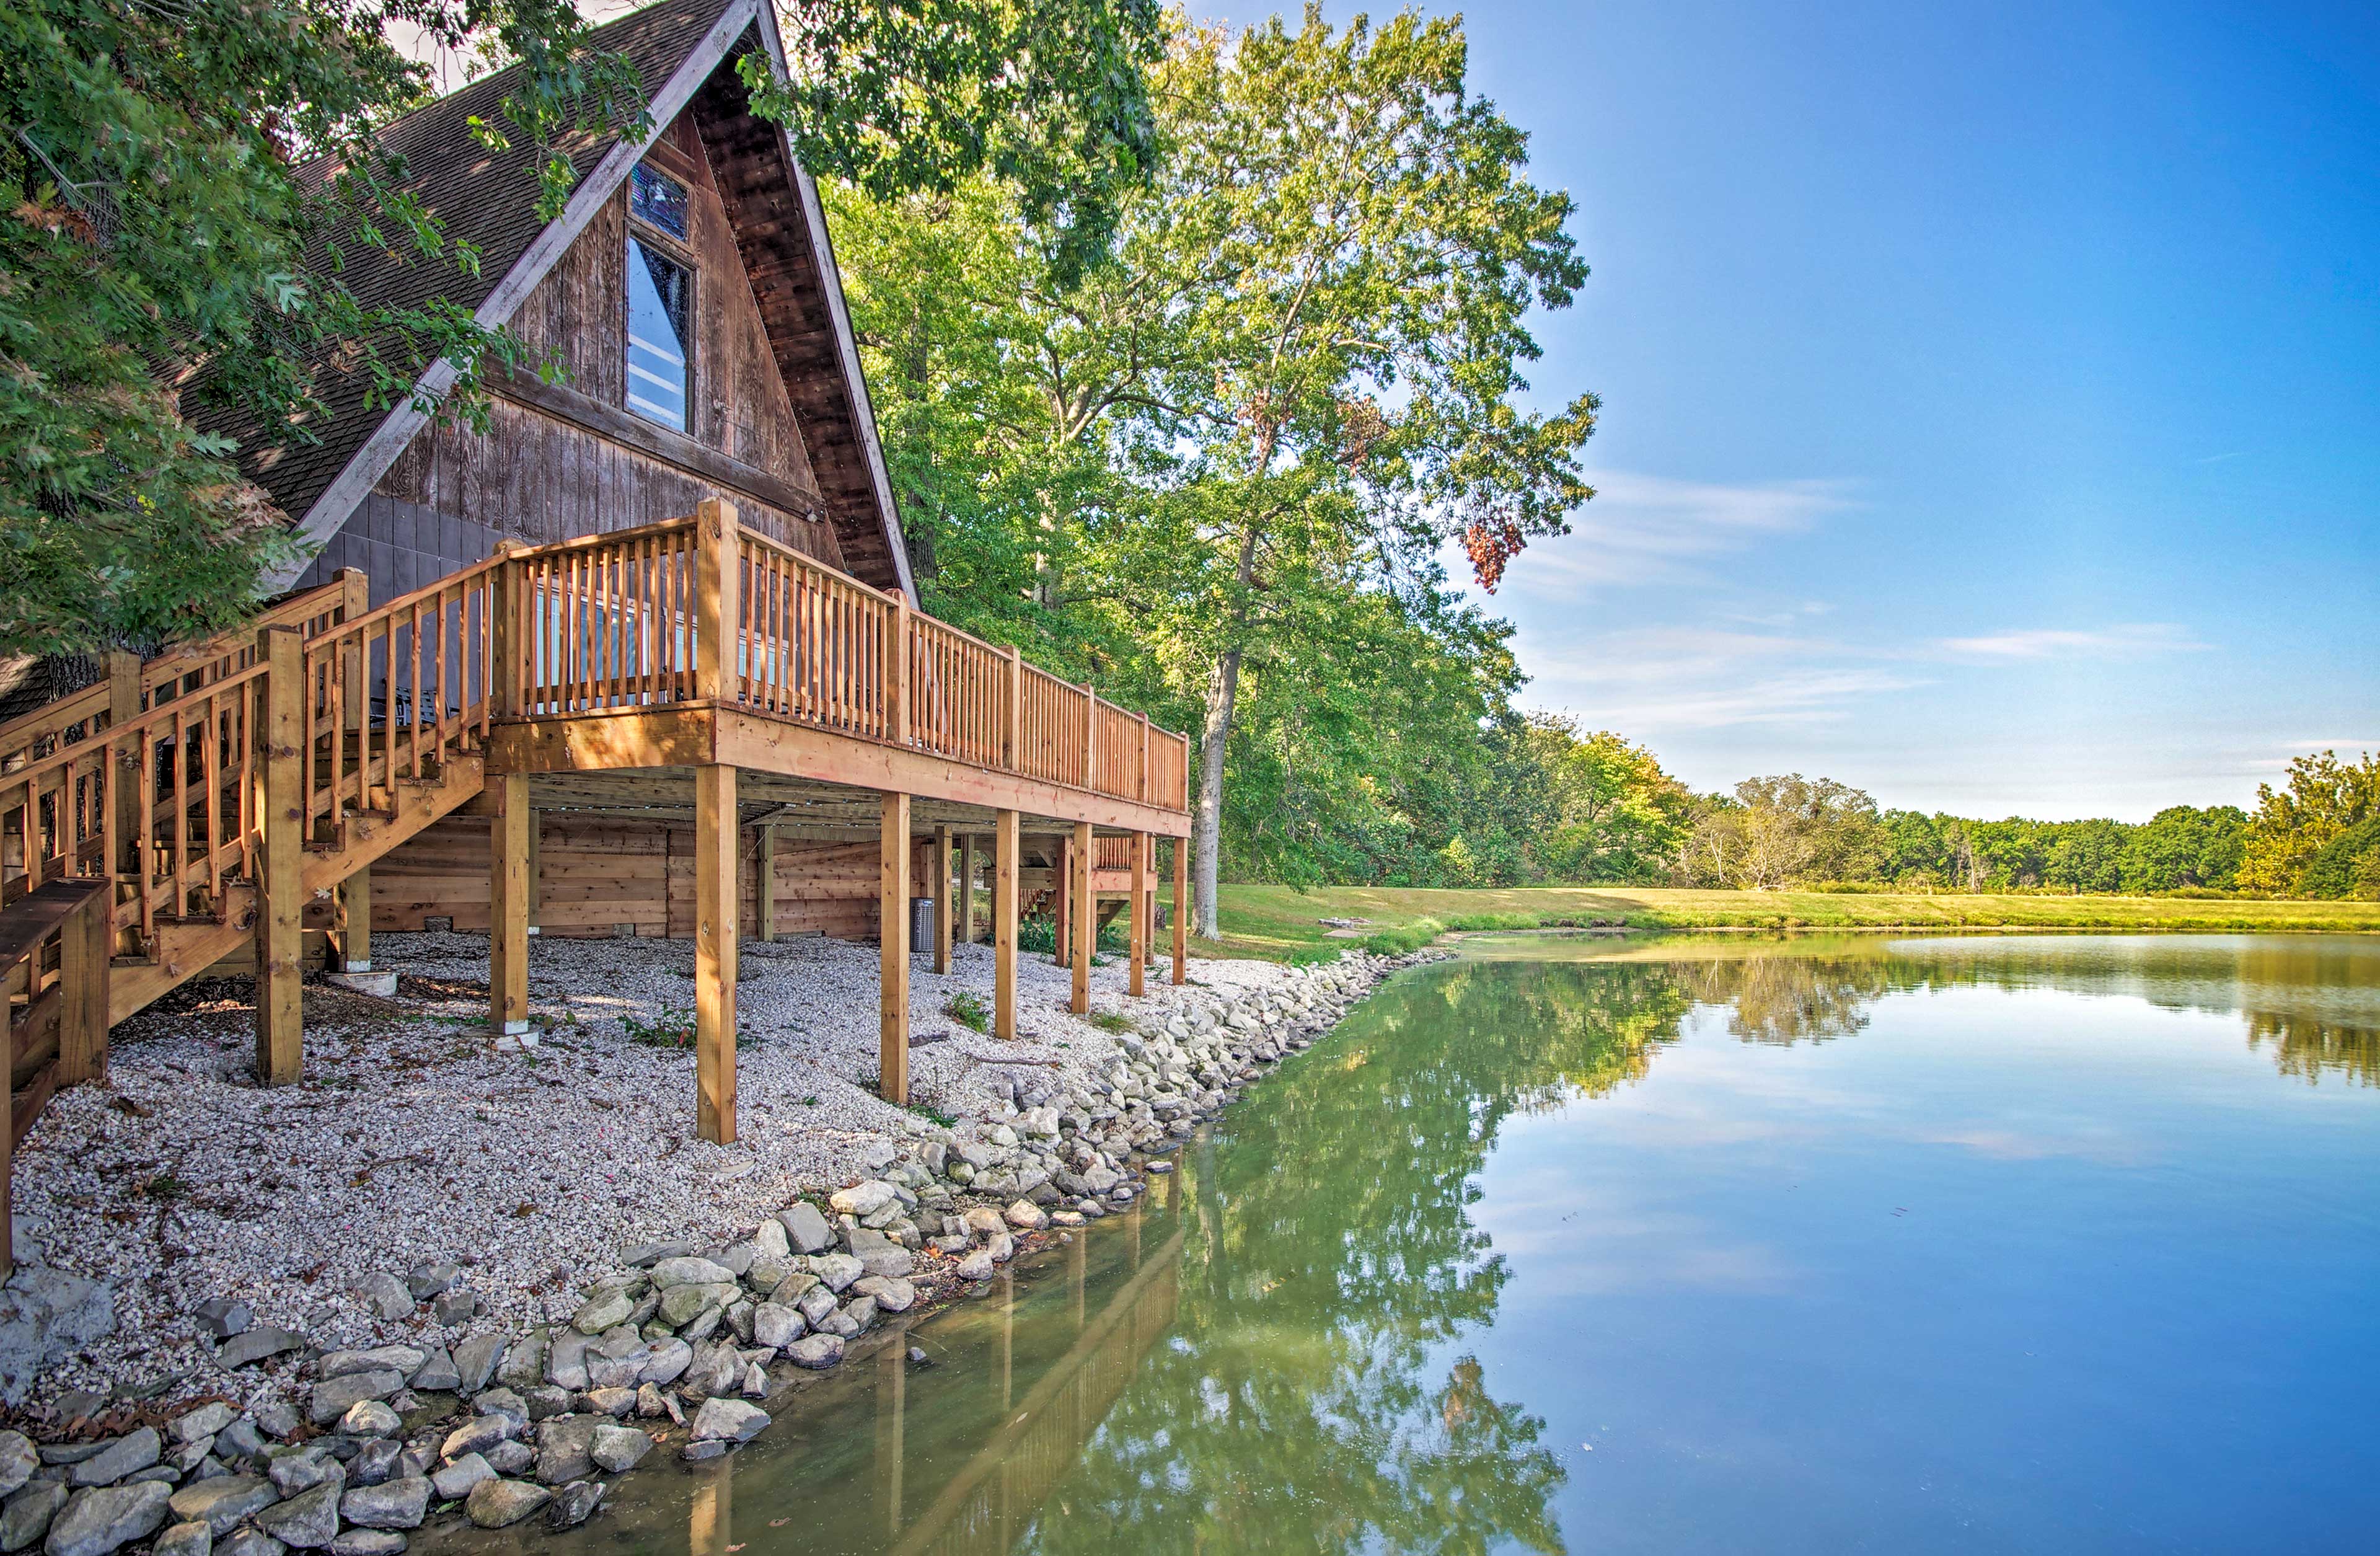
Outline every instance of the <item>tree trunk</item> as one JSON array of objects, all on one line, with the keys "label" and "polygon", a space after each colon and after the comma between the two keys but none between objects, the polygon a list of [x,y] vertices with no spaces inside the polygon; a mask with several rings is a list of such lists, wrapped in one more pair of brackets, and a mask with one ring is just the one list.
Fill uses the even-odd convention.
[{"label": "tree trunk", "polygon": [[1225,758],[1234,714],[1237,681],[1244,650],[1236,643],[1223,650],[1210,675],[1201,736],[1199,782],[1194,826],[1196,931],[1210,941],[1218,936],[1217,892],[1220,863],[1220,821]]}]

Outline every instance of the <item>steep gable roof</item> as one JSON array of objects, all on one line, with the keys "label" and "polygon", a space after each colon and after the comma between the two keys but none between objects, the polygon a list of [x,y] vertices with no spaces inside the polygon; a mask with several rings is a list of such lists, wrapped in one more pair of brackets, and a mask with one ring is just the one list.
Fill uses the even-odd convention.
[{"label": "steep gable roof", "polygon": [[[651,130],[646,139],[579,135],[561,145],[579,179],[559,218],[542,223],[535,213],[537,149],[524,144],[491,151],[470,133],[472,117],[499,125],[512,74],[499,71],[392,123],[381,139],[405,160],[407,184],[455,240],[470,242],[480,255],[478,275],[373,251],[349,254],[346,281],[369,304],[415,305],[442,296],[469,309],[483,326],[505,323],[671,121],[690,105],[737,143],[734,159],[713,151],[714,170],[738,188],[726,201],[738,239],[756,290],[847,565],[866,581],[915,594],[899,524],[815,184],[795,161],[782,128],[750,115],[732,59],[758,48],[783,72],[784,55],[767,0],[665,0],[594,30],[591,47],[626,55],[641,76]],[[334,534],[428,420],[411,406],[368,407],[364,375],[323,366],[317,382],[327,412],[311,424],[320,443],[267,446],[249,439],[243,463],[310,541]],[[455,370],[441,360],[419,375],[415,397],[438,397],[453,384]]]}]

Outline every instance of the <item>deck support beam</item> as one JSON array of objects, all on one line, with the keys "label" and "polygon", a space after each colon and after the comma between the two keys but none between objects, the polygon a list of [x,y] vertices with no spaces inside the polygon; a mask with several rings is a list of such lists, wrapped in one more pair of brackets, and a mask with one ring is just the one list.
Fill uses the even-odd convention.
[{"label": "deck support beam", "polygon": [[775,938],[776,904],[775,899],[775,826],[765,824],[758,829],[759,840],[756,857],[756,893],[757,938],[763,942],[773,942]]},{"label": "deck support beam", "polygon": [[897,1105],[906,1106],[909,1032],[911,796],[905,793],[882,793],[880,848],[880,1097]]},{"label": "deck support beam", "polygon": [[302,929],[305,800],[303,638],[295,626],[273,626],[259,633],[258,658],[267,665],[263,716],[257,723],[256,777],[260,839],[254,956],[255,966],[256,1074],[261,1086],[282,1086],[298,1081],[302,1069]]},{"label": "deck support beam", "polygon": [[723,1145],[736,1138],[736,987],[739,942],[737,771],[733,765],[713,763],[696,768],[696,905],[695,984],[698,1100],[697,1131],[702,1139]]},{"label": "deck support beam", "polygon": [[1070,964],[1072,916],[1070,911],[1075,862],[1073,857],[1074,845],[1072,837],[1062,837],[1055,845],[1052,900],[1053,942],[1052,962],[1062,966]]},{"label": "deck support beam", "polygon": [[528,968],[532,830],[534,826],[527,775],[508,772],[489,780],[487,789],[495,801],[491,824],[492,860],[490,1028],[499,1048],[521,1047],[528,1033]]},{"label": "deck support beam", "polygon": [[939,977],[950,974],[954,934],[953,918],[953,837],[949,825],[936,826],[932,849],[934,943],[932,948],[934,971]]},{"label": "deck support beam", "polygon": [[1020,813],[1012,809],[998,810],[995,821],[993,904],[995,961],[994,1037],[1011,1040],[1016,1037],[1017,952],[1020,875]]},{"label": "deck support beam", "polygon": [[1075,823],[1072,852],[1074,954],[1070,1010],[1076,1015],[1087,1015],[1089,1009],[1089,979],[1099,925],[1093,889],[1093,869],[1096,853],[1093,827],[1087,821]]},{"label": "deck support beam", "polygon": [[1132,997],[1143,997],[1146,992],[1145,970],[1148,953],[1148,937],[1150,904],[1149,873],[1150,833],[1136,832],[1131,834],[1131,893],[1128,905],[1130,965],[1128,991]]},{"label": "deck support beam", "polygon": [[974,943],[974,913],[976,895],[976,878],[978,857],[976,833],[970,832],[961,834],[959,847],[959,873],[956,925],[958,941],[963,943]]},{"label": "deck support beam", "polygon": [[1178,835],[1173,841],[1173,899],[1172,918],[1172,983],[1177,986],[1184,984],[1186,978],[1186,942],[1190,912],[1189,859],[1191,840]]},{"label": "deck support beam", "polygon": [[337,887],[335,910],[337,930],[334,953],[338,971],[351,975],[371,972],[371,934],[370,928],[371,872],[369,865],[354,871]]}]

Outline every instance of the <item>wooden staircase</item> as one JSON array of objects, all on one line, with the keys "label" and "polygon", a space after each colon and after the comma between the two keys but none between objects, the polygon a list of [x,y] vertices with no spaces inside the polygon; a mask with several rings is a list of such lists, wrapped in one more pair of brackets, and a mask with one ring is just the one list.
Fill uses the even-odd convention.
[{"label": "wooden staircase", "polygon": [[[244,646],[221,639],[114,673],[110,681],[0,727],[0,925],[32,906],[45,884],[67,879],[107,883],[106,1011],[112,1026],[256,941],[262,990],[295,1012],[298,930],[306,901],[329,892],[480,793],[485,778],[487,646],[494,565],[482,564],[375,610],[363,610],[362,576],[354,573],[275,609]],[[273,1081],[294,1076],[295,1050],[269,1063],[261,1043],[259,1072]]]}]

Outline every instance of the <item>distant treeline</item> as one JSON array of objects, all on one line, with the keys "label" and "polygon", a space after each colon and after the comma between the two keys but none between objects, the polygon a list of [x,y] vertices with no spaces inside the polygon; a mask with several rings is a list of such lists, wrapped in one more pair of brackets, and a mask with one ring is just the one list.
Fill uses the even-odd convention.
[{"label": "distant treeline", "polygon": [[2347,763],[2329,751],[2297,759],[2283,786],[2262,785],[2253,812],[2232,807],[2169,807],[2144,822],[1973,818],[1880,808],[1868,793],[1830,779],[1791,774],[1746,778],[1728,793],[1696,794],[1666,772],[1652,752],[1610,732],[1585,733],[1566,719],[1532,716],[1493,738],[1495,781],[1468,823],[1409,884],[1666,884],[1757,889],[1830,887],[1960,892],[2041,891],[2133,894],[2200,891],[2290,897],[2380,899],[2380,758]]}]

